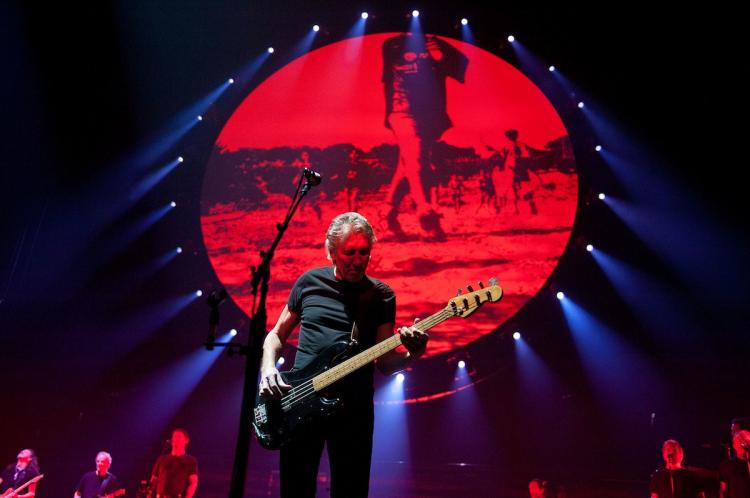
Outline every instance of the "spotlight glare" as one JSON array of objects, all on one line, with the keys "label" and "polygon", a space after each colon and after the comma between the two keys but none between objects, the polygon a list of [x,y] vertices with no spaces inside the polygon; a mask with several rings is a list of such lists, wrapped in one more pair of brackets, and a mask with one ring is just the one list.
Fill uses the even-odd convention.
[{"label": "spotlight glare", "polygon": [[513,35],[509,35],[507,38],[508,42],[513,43],[515,41],[515,37]]},{"label": "spotlight glare", "polygon": [[198,121],[202,121],[203,119],[204,118],[200,115],[198,115],[197,118]]},{"label": "spotlight glare", "polygon": [[458,367],[462,369],[465,368],[466,364],[464,360],[460,360],[458,363]]},{"label": "spotlight glare", "polygon": [[404,380],[405,379],[405,375],[402,373],[398,373],[396,376],[396,381],[400,383],[402,383]]},{"label": "spotlight glare", "polygon": [[203,294],[202,290],[197,290],[195,293],[195,294],[197,297],[201,297]]},{"label": "spotlight glare", "polygon": [[229,78],[228,81],[229,84],[234,84],[235,80],[233,78]]},{"label": "spotlight glare", "polygon": [[461,20],[461,24],[465,26],[468,24],[468,19],[466,18],[462,18]]},{"label": "spotlight glare", "polygon": [[284,364],[285,362],[285,358],[280,356],[276,363],[279,365],[279,366]]},{"label": "spotlight glare", "polygon": [[602,146],[600,145],[596,145],[595,149],[598,153],[599,152],[602,150]]},{"label": "spotlight glare", "polygon": [[178,246],[176,249],[176,253],[179,254],[180,254],[184,251],[183,250],[182,248]]},{"label": "spotlight glare", "polygon": [[600,200],[604,200],[606,197],[604,193],[600,193],[598,196],[598,197]]},{"label": "spotlight glare", "polygon": [[267,51],[269,54],[273,54],[274,53],[274,49],[273,47],[269,47],[267,50]]},{"label": "spotlight glare", "polygon": [[319,25],[315,24],[317,25],[314,25],[312,29],[313,29],[314,32],[318,32],[320,29]]},{"label": "spotlight glare", "polygon": [[554,72],[556,69],[554,65],[550,65],[552,66],[548,66],[550,67],[548,68],[550,72]]},{"label": "spotlight glare", "polygon": [[369,16],[370,15],[366,12],[362,12],[361,14],[361,18],[363,19],[367,19]]},{"label": "spotlight glare", "polygon": [[514,332],[512,336],[515,341],[520,340],[521,336],[521,333],[517,331],[515,332]]},{"label": "spotlight glare", "polygon": [[237,334],[237,330],[233,328],[229,332],[231,336],[236,336]]},{"label": "spotlight glare", "polygon": [[583,109],[584,107],[584,102],[580,101],[581,102],[578,102],[577,106],[579,109]]},{"label": "spotlight glare", "polygon": [[420,13],[419,11],[415,9],[415,10],[412,11],[412,16],[416,18],[419,17]]},{"label": "spotlight glare", "polygon": [[562,291],[558,291],[556,295],[557,299],[560,300],[564,299],[565,296],[563,292]]},{"label": "spotlight glare", "polygon": [[184,162],[184,158],[181,156],[180,155],[177,159],[178,162],[180,163]]},{"label": "spotlight glare", "polygon": [[588,252],[592,252],[593,250],[593,245],[591,244],[587,244],[586,249]]},{"label": "spotlight glare", "polygon": [[177,206],[176,202],[175,201],[171,201],[170,204],[171,207],[173,208]]}]

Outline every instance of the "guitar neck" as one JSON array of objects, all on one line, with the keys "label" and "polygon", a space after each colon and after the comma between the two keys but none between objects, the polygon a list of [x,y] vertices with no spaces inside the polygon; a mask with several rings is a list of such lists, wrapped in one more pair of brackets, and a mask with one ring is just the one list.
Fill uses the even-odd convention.
[{"label": "guitar neck", "polygon": [[[398,333],[377,344],[324,372],[316,376],[312,379],[312,383],[315,390],[319,391],[327,387],[353,372],[374,361],[402,344],[401,337]],[[422,331],[426,331],[454,316],[446,307],[440,311],[416,323],[413,327]]]}]

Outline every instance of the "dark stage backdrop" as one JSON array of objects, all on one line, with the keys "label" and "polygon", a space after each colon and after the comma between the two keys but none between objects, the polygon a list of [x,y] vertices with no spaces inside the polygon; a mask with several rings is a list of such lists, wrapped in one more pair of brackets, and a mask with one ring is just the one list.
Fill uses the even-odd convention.
[{"label": "dark stage backdrop", "polygon": [[[101,449],[114,454],[113,469],[133,496],[175,424],[188,427],[201,471],[200,496],[226,496],[238,422],[242,360],[200,348],[207,331],[208,307],[191,293],[227,286],[232,299],[222,307],[221,335],[233,327],[246,334],[248,267],[271,239],[301,167],[320,169],[325,181],[307,200],[279,250],[273,272],[270,313],[274,318],[297,274],[305,267],[324,265],[323,231],[332,215],[355,206],[373,221],[380,239],[371,270],[399,291],[399,322],[433,311],[467,282],[498,276],[507,293],[503,302],[435,333],[429,356],[409,371],[403,394],[395,397],[388,379],[377,379],[379,401],[373,469],[372,496],[522,496],[525,482],[536,475],[565,483],[571,496],[642,496],[662,440],[675,436],[685,444],[688,462],[714,469],[724,454],[730,417],[749,413],[747,366],[748,236],[741,125],[738,32],[730,19],[703,12],[661,12],[632,5],[607,13],[567,4],[544,7],[456,5],[433,1],[420,6],[423,29],[468,58],[464,81],[447,79],[447,111],[453,125],[435,139],[431,193],[447,241],[421,235],[417,207],[408,194],[398,201],[399,235],[389,219],[389,190],[397,159],[397,138],[384,124],[381,45],[386,39],[408,29],[411,4],[399,8],[325,2],[128,2],[101,3],[94,7],[6,5],[0,8],[3,113],[2,134],[3,243],[0,249],[0,374],[3,390],[0,424],[0,464],[11,463],[20,448],[34,447],[46,476],[36,496],[67,496]],[[495,152],[506,146],[504,132],[512,127],[537,154],[537,215],[526,202],[499,205],[482,194],[503,184]],[[506,40],[509,33],[576,86],[558,93],[528,75]],[[247,496],[265,496],[278,490],[275,455],[252,445]],[[198,112],[192,106],[231,77],[238,79],[177,142],[167,140]],[[628,161],[604,162],[594,153],[595,131],[618,130],[602,141],[630,152]],[[604,270],[582,248],[589,240],[619,263]],[[552,293],[560,288],[582,309],[571,322]],[[430,401],[402,404],[393,401],[454,390],[456,381],[471,387]],[[605,121],[593,128],[574,106],[580,97]],[[347,35],[363,9],[372,11],[363,39]],[[576,326],[594,321],[602,334],[582,345]],[[315,22],[322,26],[307,55],[294,52]],[[157,183],[155,173],[179,154],[186,160]],[[250,79],[251,63],[271,45],[277,50]],[[476,45],[461,41],[461,16],[469,18]],[[600,188],[623,201],[611,208],[595,200]],[[453,376],[457,359],[469,361],[468,381]],[[525,334],[524,351],[508,337],[516,328]],[[326,463],[319,488],[326,488]],[[178,207],[160,212],[173,199]]]}]

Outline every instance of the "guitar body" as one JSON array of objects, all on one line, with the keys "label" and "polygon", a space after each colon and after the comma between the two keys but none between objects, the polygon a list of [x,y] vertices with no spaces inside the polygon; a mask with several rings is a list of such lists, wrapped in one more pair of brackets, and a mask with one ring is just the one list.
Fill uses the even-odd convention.
[{"label": "guitar body", "polygon": [[[341,401],[336,395],[335,389],[317,392],[311,387],[305,387],[313,378],[350,357],[355,349],[355,344],[348,341],[338,341],[321,352],[312,363],[303,369],[280,373],[286,383],[291,385],[292,389],[281,399],[258,399],[253,412],[253,427],[259,443],[266,449],[278,449],[307,427],[313,426],[336,411]],[[293,398],[296,403],[287,403]]]}]

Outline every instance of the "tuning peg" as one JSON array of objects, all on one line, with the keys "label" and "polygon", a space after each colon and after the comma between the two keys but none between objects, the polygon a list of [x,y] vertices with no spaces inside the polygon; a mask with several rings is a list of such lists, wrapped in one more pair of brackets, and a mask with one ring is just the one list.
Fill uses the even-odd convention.
[{"label": "tuning peg", "polygon": [[493,286],[496,285],[497,285],[498,281],[495,277],[493,277],[489,279],[489,284]]},{"label": "tuning peg", "polygon": [[467,288],[469,292],[474,292],[474,290],[472,286],[471,285],[467,285]]},{"label": "tuning peg", "polygon": [[484,285],[482,281],[479,281],[478,284],[480,288],[480,289],[484,289]]},{"label": "tuning peg", "polygon": [[458,289],[457,292],[457,297],[462,295],[462,289]]}]

